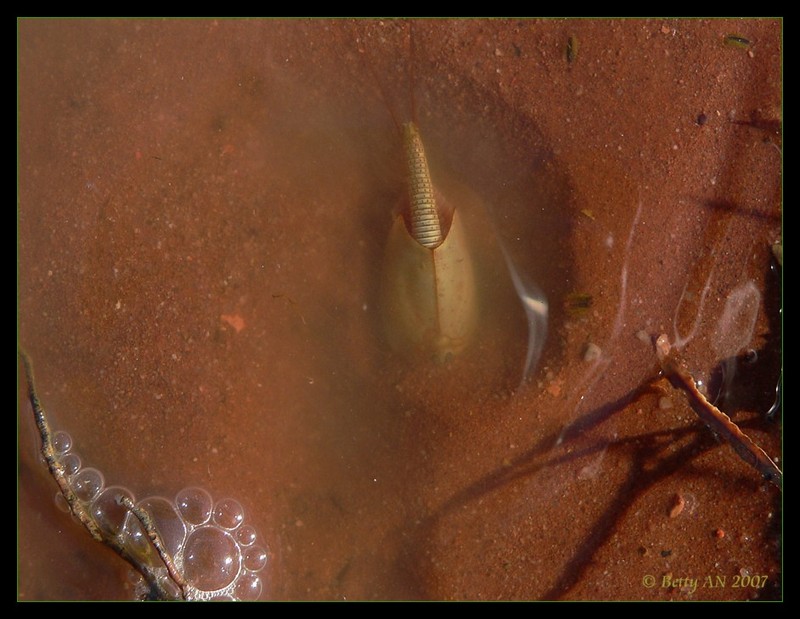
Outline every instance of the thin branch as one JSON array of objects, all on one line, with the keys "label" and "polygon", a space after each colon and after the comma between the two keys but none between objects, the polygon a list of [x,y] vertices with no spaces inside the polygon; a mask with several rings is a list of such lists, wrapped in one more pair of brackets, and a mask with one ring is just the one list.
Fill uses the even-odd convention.
[{"label": "thin branch", "polygon": [[769,455],[748,436],[723,412],[710,403],[698,388],[692,376],[682,365],[667,336],[663,334],[656,339],[656,353],[663,372],[674,386],[683,390],[686,394],[692,408],[705,424],[714,432],[726,440],[743,460],[759,471],[766,480],[770,481],[780,488],[782,487],[782,472]]},{"label": "thin branch", "polygon": [[177,568],[162,539],[149,512],[145,509],[135,505],[129,497],[120,494],[118,501],[137,519],[144,530],[147,534],[149,539],[165,566],[171,579],[180,588],[183,598],[187,599],[187,582]]},{"label": "thin branch", "polygon": [[28,355],[20,349],[19,353],[24,367],[28,390],[28,396],[42,443],[41,452],[51,474],[67,502],[71,512],[89,532],[94,539],[102,542],[104,538],[103,534],[94,519],[88,512],[75,494],[67,479],[66,473],[62,463],[59,459],[52,440],[52,432],[45,412],[41,406],[37,395],[35,391],[32,365]]},{"label": "thin branch", "polygon": [[160,574],[152,567],[145,564],[132,554],[126,545],[124,536],[108,534],[101,529],[97,522],[77,496],[70,485],[63,465],[53,444],[53,433],[46,414],[40,403],[35,388],[31,358],[20,348],[19,355],[23,363],[28,391],[28,395],[41,441],[41,453],[45,460],[51,475],[55,480],[72,513],[96,541],[100,542],[109,547],[141,574],[148,586],[150,599],[166,600],[186,599],[186,583],[178,573],[158,534],[155,530],[151,516],[142,508],[132,507],[132,502],[125,497],[116,497],[142,523],[165,566],[171,579],[180,587],[181,595],[177,596],[165,587]]}]

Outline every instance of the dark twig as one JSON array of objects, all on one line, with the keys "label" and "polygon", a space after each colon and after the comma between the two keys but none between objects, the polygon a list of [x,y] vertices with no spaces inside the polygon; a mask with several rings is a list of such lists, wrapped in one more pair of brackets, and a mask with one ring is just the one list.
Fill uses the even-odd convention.
[{"label": "dark twig", "polygon": [[127,497],[117,498],[141,523],[162,560],[171,578],[180,588],[181,594],[177,596],[165,586],[160,575],[155,569],[139,560],[128,549],[123,535],[114,536],[103,531],[70,486],[63,464],[60,460],[53,444],[52,431],[46,414],[40,403],[36,393],[31,360],[25,352],[20,349],[19,355],[23,363],[28,391],[28,395],[42,444],[41,453],[45,460],[51,475],[55,480],[62,495],[66,500],[71,513],[77,518],[94,539],[109,547],[141,574],[148,586],[150,599],[167,600],[186,599],[185,580],[179,575],[154,526],[151,516],[142,508],[135,507]]},{"label": "dark twig", "polygon": [[180,589],[185,600],[187,596],[187,584],[184,578],[177,568],[162,539],[149,512],[145,509],[135,505],[129,497],[122,495],[117,500],[138,520],[166,568],[170,577]]},{"label": "dark twig", "polygon": [[35,391],[32,366],[30,359],[24,351],[20,350],[19,354],[24,366],[28,390],[28,396],[42,443],[41,453],[49,469],[68,505],[71,512],[84,526],[95,540],[103,542],[104,537],[96,522],[88,512],[75,494],[67,479],[66,473],[53,445],[52,432],[46,415],[40,404],[38,397]]},{"label": "dark twig", "polygon": [[668,337],[663,334],[656,339],[656,352],[664,374],[674,386],[685,391],[693,410],[711,430],[726,440],[741,458],[761,473],[764,478],[772,482],[780,488],[782,487],[782,472],[766,452],[749,437],[723,412],[710,403],[697,387],[690,373],[683,366],[671,346]]}]

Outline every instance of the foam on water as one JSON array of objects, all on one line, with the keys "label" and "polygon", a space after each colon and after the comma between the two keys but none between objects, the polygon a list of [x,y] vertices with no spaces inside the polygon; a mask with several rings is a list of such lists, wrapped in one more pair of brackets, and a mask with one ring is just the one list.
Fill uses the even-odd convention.
[{"label": "foam on water", "polygon": [[[214,503],[211,494],[201,487],[185,487],[172,500],[159,496],[148,497],[137,503],[130,489],[118,486],[106,487],[104,475],[94,467],[83,468],[80,457],[73,451],[73,439],[67,432],[59,431],[53,435],[54,447],[73,491],[103,532],[122,541],[138,560],[151,566],[164,586],[178,597],[180,593],[136,517],[121,504],[120,497],[125,496],[148,512],[178,570],[188,582],[187,597],[192,600],[259,600],[264,589],[262,572],[268,563],[268,550],[258,542],[258,534],[253,526],[245,523],[246,515],[243,506],[233,498],[224,498]],[[56,493],[56,502],[62,510],[66,504],[62,494]]]}]

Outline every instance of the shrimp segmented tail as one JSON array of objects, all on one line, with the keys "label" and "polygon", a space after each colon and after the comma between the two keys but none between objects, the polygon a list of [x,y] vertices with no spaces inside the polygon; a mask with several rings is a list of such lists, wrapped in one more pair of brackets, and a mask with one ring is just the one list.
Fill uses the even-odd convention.
[{"label": "shrimp segmented tail", "polygon": [[419,131],[413,122],[408,122],[403,125],[404,140],[408,170],[408,187],[411,221],[411,237],[426,248],[434,249],[443,243],[444,238],[435,199],[433,185],[423,144]]}]

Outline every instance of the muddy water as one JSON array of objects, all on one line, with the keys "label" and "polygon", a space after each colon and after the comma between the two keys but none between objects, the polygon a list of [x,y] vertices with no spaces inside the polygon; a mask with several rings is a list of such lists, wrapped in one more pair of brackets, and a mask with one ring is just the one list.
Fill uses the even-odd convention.
[{"label": "muddy water", "polygon": [[[680,395],[663,386],[639,390],[657,371],[649,337],[664,332],[681,344],[691,370],[722,395],[721,403],[772,456],[780,456],[780,427],[762,417],[774,398],[780,346],[776,272],[770,269],[770,245],[780,233],[780,33],[775,21],[437,22],[415,25],[409,46],[407,23],[362,21],[252,22],[22,22],[20,36],[19,340],[35,361],[40,396],[56,427],[68,429],[85,461],[138,496],[171,495],[191,484],[238,500],[271,552],[263,599],[536,598],[734,599],[779,596],[780,495],[704,429]],[[403,185],[398,123],[414,116],[424,134],[436,176],[467,184],[477,197],[464,209],[480,280],[482,326],[472,347],[446,365],[396,358],[384,344],[377,307],[383,247]],[[54,507],[54,485],[37,459],[30,413],[20,399],[20,598],[127,599],[133,594],[129,569]],[[518,272],[544,290],[551,308],[548,342],[535,376],[519,387],[528,341],[525,313],[510,279],[504,248]],[[729,587],[696,590],[663,584],[665,576],[729,576]],[[723,45],[722,36],[741,29],[753,42],[749,50]],[[764,575],[765,587],[732,587],[736,575]],[[581,44],[571,64],[563,50],[571,33]],[[575,307],[575,293],[592,297],[590,308]],[[600,347],[599,358],[584,355],[589,342]],[[641,584],[647,574],[659,578],[654,589]],[[676,496],[687,506],[671,519]]]}]

